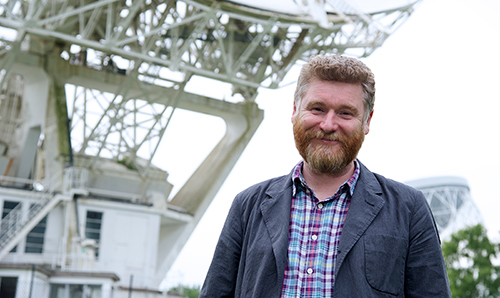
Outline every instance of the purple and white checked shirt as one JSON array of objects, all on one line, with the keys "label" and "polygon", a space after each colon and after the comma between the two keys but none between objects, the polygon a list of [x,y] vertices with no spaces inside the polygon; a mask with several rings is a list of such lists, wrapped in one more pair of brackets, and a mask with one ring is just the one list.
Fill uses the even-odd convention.
[{"label": "purple and white checked shirt", "polygon": [[306,184],[301,171],[303,165],[303,161],[295,166],[293,174],[293,191],[290,221],[288,256],[281,296],[283,298],[318,298],[333,297],[333,292],[335,265],[340,237],[349,206],[351,197],[358,179],[360,171],[359,163],[355,160],[355,171],[352,177],[341,185],[335,194],[321,203]]}]

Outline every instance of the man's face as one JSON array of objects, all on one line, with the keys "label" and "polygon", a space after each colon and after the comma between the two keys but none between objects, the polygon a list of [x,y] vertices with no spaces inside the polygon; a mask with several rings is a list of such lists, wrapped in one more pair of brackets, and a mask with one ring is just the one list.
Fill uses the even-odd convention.
[{"label": "man's face", "polygon": [[309,167],[316,173],[339,174],[345,170],[356,157],[364,140],[364,135],[368,133],[372,114],[369,115],[367,122],[363,124],[364,106],[362,97],[363,93],[361,84],[353,84],[315,80],[311,82],[298,107],[294,105],[294,114],[292,118],[294,135],[297,149]]}]

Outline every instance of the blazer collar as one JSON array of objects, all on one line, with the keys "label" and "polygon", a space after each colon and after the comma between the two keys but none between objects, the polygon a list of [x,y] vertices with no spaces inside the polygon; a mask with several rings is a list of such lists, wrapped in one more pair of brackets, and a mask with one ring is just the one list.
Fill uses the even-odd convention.
[{"label": "blazer collar", "polygon": [[[360,238],[379,212],[385,203],[385,201],[382,196],[382,189],[374,174],[371,172],[360,162],[360,176],[357,182],[343,229],[339,245],[339,251],[337,257],[336,273],[337,273],[345,257]],[[283,176],[277,179],[271,183],[266,192],[267,197],[262,200],[260,207],[263,218],[272,242],[272,248],[276,259],[278,272],[278,280],[283,281],[287,257],[292,190],[292,171],[289,175]]]},{"label": "blazer collar", "polygon": [[274,181],[268,188],[266,192],[267,197],[263,199],[260,207],[263,219],[272,242],[272,247],[276,261],[278,280],[282,282],[283,281],[286,264],[288,247],[290,214],[292,197],[292,172],[289,175],[283,176]]},{"label": "blazer collar", "polygon": [[373,173],[366,168],[361,162],[360,164],[361,170],[359,179],[355,188],[350,204],[348,213],[342,231],[336,263],[336,275],[345,258],[348,253],[361,237],[380,211],[385,203],[385,201],[382,195],[382,190],[380,184]]}]

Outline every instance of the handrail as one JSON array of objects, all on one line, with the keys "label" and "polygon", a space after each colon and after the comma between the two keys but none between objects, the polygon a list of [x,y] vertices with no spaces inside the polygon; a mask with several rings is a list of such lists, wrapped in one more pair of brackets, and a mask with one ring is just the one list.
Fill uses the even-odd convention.
[{"label": "handrail", "polygon": [[29,206],[27,215],[23,217],[23,207],[21,203],[12,209],[4,218],[0,219],[0,252],[18,232],[31,221],[34,220],[36,214],[42,210],[54,196],[54,192],[60,184],[60,181],[57,174],[54,179],[50,179],[45,188],[39,181],[14,177],[0,176],[0,186],[18,188],[19,184],[32,186],[32,188],[28,188],[27,195],[29,197],[37,199],[37,200]]}]

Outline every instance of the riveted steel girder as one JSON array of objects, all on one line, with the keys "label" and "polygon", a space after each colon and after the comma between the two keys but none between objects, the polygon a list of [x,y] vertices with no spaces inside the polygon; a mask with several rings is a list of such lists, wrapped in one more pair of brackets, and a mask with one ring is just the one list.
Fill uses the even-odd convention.
[{"label": "riveted steel girder", "polygon": [[[137,70],[136,76],[152,79],[166,79],[160,71],[164,68],[185,72],[231,83],[237,93],[242,93],[245,97],[256,92],[247,91],[262,86],[276,89],[292,65],[299,59],[306,59],[312,55],[322,53],[342,53],[354,49],[357,56],[366,56],[382,45],[385,40],[413,11],[413,5],[375,13],[368,14],[349,8],[346,1],[328,1],[335,11],[328,14],[329,27],[325,28],[309,18],[264,11],[242,6],[230,1],[212,1],[172,0],[168,1],[142,0],[127,1],[113,0],[91,1],[69,0],[46,0],[24,1],[7,1],[0,9],[0,25],[17,31],[16,38],[19,42],[27,36],[37,39],[48,40],[67,45],[70,63],[89,63],[89,67],[105,67],[110,55],[119,56],[123,61],[123,71]],[[79,45],[78,49],[97,51],[98,57],[91,62],[74,48],[69,50],[69,45]],[[4,50],[9,47],[7,42],[1,46]]]}]

